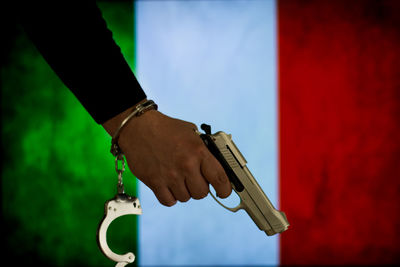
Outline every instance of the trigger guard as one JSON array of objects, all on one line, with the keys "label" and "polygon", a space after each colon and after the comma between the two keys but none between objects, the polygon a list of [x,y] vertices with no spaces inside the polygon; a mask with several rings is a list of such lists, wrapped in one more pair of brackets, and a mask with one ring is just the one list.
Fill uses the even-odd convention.
[{"label": "trigger guard", "polygon": [[125,194],[118,194],[116,197],[110,200],[105,203],[105,215],[100,223],[97,234],[97,239],[99,247],[103,254],[111,260],[117,262],[117,266],[125,266],[126,264],[134,262],[136,256],[131,252],[122,255],[114,253],[109,247],[107,243],[107,236],[106,236],[109,225],[116,219],[122,216],[127,215],[138,215],[142,214],[142,211],[139,200],[138,198],[129,196]]},{"label": "trigger guard", "polygon": [[241,199],[240,202],[237,207],[231,208],[226,206],[217,199],[211,191],[209,191],[209,192],[215,201],[223,207],[228,210],[232,212],[236,212],[241,209],[244,209],[244,206]]}]

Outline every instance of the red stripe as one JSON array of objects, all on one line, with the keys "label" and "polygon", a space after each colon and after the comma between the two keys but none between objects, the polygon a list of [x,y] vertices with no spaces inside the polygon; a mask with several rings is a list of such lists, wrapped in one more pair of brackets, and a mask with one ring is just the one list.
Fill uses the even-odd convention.
[{"label": "red stripe", "polygon": [[282,1],[278,2],[280,147],[280,196],[281,209],[286,212],[291,228],[281,235],[281,264],[379,264],[400,262],[400,1],[309,1],[298,0],[294,1]]}]

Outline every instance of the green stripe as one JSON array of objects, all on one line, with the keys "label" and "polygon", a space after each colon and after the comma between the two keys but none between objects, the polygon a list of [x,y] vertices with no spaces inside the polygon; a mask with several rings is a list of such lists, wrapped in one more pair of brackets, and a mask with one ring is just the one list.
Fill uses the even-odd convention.
[{"label": "green stripe", "polygon": [[[96,244],[96,231],[104,211],[104,202],[113,197],[116,192],[117,177],[114,168],[114,160],[109,151],[110,138],[101,127],[97,125],[78,101],[53,72],[29,40],[23,31],[14,21],[10,21],[11,35],[8,59],[2,66],[1,78],[2,98],[1,103],[3,160],[2,173],[2,213],[6,234],[3,238],[6,248],[6,255],[20,264],[37,263],[45,265],[104,266],[113,266],[112,262],[102,255]],[[131,2],[99,3],[107,22],[114,33],[114,38],[121,48],[129,64],[133,68],[133,6]],[[109,247],[117,253],[132,251],[136,254],[137,248],[137,216],[126,216],[115,221],[109,228]],[[128,171],[124,176],[125,186],[127,193],[137,195],[137,181]]]},{"label": "green stripe", "polygon": [[[109,28],[113,33],[113,38],[120,47],[125,58],[132,70],[135,71],[134,22],[134,6],[132,1],[113,1],[108,2],[97,2],[101,10]],[[138,245],[138,216],[125,216],[118,219],[110,225],[108,232],[108,243],[110,247],[114,252],[123,254],[131,250],[137,257]],[[124,175],[125,191],[131,195],[137,196],[138,192],[138,185],[136,177],[135,178],[128,168]],[[116,184],[116,180],[112,180],[115,184],[111,187],[115,188]],[[131,266],[136,266],[137,260]],[[107,140],[107,146],[110,140]],[[115,174],[113,179],[116,179]]]}]

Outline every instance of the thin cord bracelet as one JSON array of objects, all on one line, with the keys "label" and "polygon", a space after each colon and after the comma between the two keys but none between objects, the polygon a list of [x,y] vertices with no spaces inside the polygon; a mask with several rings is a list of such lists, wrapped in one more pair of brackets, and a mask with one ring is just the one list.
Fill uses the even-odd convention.
[{"label": "thin cord bracelet", "polygon": [[141,115],[145,112],[149,110],[157,110],[158,107],[156,103],[152,100],[147,100],[147,101],[141,104],[137,105],[133,111],[124,119],[112,138],[111,143],[111,153],[116,157],[124,153],[122,151],[119,146],[118,141],[120,134],[122,130],[129,120],[133,118],[133,117],[137,117]]}]

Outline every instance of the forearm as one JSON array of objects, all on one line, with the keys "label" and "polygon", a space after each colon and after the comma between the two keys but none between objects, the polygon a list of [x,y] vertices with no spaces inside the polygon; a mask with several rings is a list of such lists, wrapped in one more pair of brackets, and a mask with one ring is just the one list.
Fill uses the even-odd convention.
[{"label": "forearm", "polygon": [[33,1],[28,1],[17,9],[23,26],[33,42],[46,60],[63,82],[75,95],[96,122],[102,124],[145,98],[145,94],[125,60],[118,46],[113,39],[111,31],[107,29],[106,23],[94,1],[82,1],[78,4],[74,2],[54,1],[49,2]]}]

